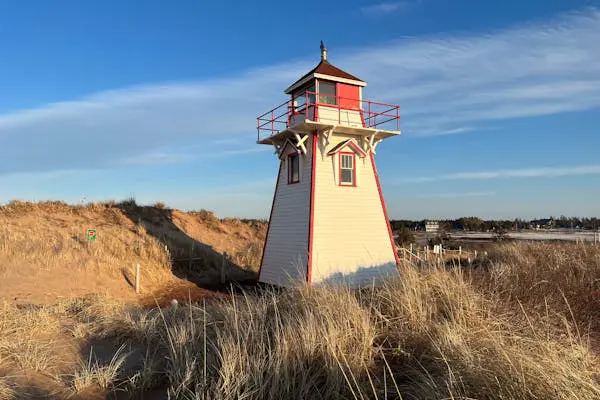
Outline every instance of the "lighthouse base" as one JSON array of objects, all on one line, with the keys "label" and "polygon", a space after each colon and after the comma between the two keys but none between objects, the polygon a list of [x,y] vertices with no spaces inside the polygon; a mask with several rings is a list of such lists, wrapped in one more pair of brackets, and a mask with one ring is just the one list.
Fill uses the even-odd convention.
[{"label": "lighthouse base", "polygon": [[338,272],[325,277],[319,282],[314,282],[313,286],[343,285],[352,288],[357,288],[369,286],[379,286],[387,280],[399,277],[400,275],[397,266],[394,261],[380,266],[362,267],[351,273],[346,273]]}]

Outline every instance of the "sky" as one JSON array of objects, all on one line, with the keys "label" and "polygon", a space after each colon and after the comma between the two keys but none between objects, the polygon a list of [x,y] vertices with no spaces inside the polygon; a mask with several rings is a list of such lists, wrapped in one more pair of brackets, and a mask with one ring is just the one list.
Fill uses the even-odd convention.
[{"label": "sky", "polygon": [[389,215],[394,219],[457,218],[465,215],[486,218],[523,218],[600,215],[600,0],[511,0],[492,2],[476,0],[339,1],[261,2],[260,8],[252,2],[65,0],[59,2],[23,0],[18,2],[0,2],[0,204],[13,200],[60,200],[76,203],[133,197],[142,205],[161,201],[176,209],[211,209],[221,216],[268,218],[279,161],[270,147],[256,144],[256,117],[287,100],[283,90],[318,63],[320,39],[326,42],[331,63],[368,82],[363,98],[400,105],[402,135],[385,140],[377,148],[376,160]]}]

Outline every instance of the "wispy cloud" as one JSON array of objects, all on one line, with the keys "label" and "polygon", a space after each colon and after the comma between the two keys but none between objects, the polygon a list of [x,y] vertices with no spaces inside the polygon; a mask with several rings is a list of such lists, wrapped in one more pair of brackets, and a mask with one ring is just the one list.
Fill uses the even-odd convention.
[{"label": "wispy cloud", "polygon": [[[402,129],[410,135],[458,134],[476,130],[494,120],[538,116],[600,107],[600,52],[596,50],[600,39],[600,11],[591,8],[549,21],[490,32],[410,38],[340,53],[331,52],[331,59],[335,64],[370,81],[366,98],[402,104]],[[186,149],[194,145],[203,152],[246,152],[243,146],[255,146],[255,117],[285,99],[278,96],[283,88],[315,64],[312,58],[301,62],[285,63],[247,71],[228,78],[207,81],[158,84],[124,88],[93,94],[81,99],[0,115],[0,174],[76,169],[112,168],[142,161],[157,163],[185,161]],[[229,139],[248,138],[234,149],[221,146]],[[165,154],[165,148],[173,149],[183,154]]]},{"label": "wispy cloud", "polygon": [[433,198],[434,199],[438,198],[445,199],[459,198],[468,197],[479,197],[492,196],[496,195],[496,192],[465,192],[463,193],[442,193],[426,194],[416,195],[415,197],[422,199],[429,199]]},{"label": "wispy cloud", "polygon": [[384,15],[395,12],[400,11],[407,8],[411,4],[407,1],[399,1],[395,2],[384,2],[372,5],[366,6],[360,8],[361,13],[370,16],[377,16]]},{"label": "wispy cloud", "polygon": [[450,180],[487,180],[507,178],[549,178],[566,176],[587,175],[596,175],[600,174],[600,165],[581,165],[583,166],[559,167],[550,167],[517,169],[509,169],[490,171],[462,172],[432,176],[412,177],[399,179],[395,183],[419,183]]}]

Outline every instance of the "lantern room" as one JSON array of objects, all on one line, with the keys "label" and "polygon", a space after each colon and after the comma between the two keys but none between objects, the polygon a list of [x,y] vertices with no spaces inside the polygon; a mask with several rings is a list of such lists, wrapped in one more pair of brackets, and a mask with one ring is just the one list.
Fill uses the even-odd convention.
[{"label": "lantern room", "polygon": [[399,106],[366,100],[363,99],[363,88],[367,86],[366,82],[351,74],[340,69],[329,62],[325,45],[321,41],[321,59],[318,65],[287,88],[284,93],[291,97],[284,103],[258,117],[258,143],[279,146],[285,142],[286,138],[297,133],[321,132],[334,130],[340,133],[356,135],[366,138],[372,144],[400,133],[399,124]]},{"label": "lantern room", "polygon": [[360,111],[361,107],[362,89],[367,83],[358,78],[330,64],[327,58],[327,49],[321,41],[321,60],[319,64],[285,90],[286,94],[291,95],[292,112],[290,118],[290,126],[301,124],[306,118],[323,122],[340,123],[362,127],[363,123]]}]

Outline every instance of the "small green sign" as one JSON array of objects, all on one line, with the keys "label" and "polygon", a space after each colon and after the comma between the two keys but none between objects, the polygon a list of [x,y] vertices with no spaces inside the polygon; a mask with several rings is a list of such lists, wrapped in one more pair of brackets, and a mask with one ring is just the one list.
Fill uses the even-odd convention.
[{"label": "small green sign", "polygon": [[89,241],[95,241],[96,239],[96,230],[94,229],[88,229],[87,232],[87,237]]}]

